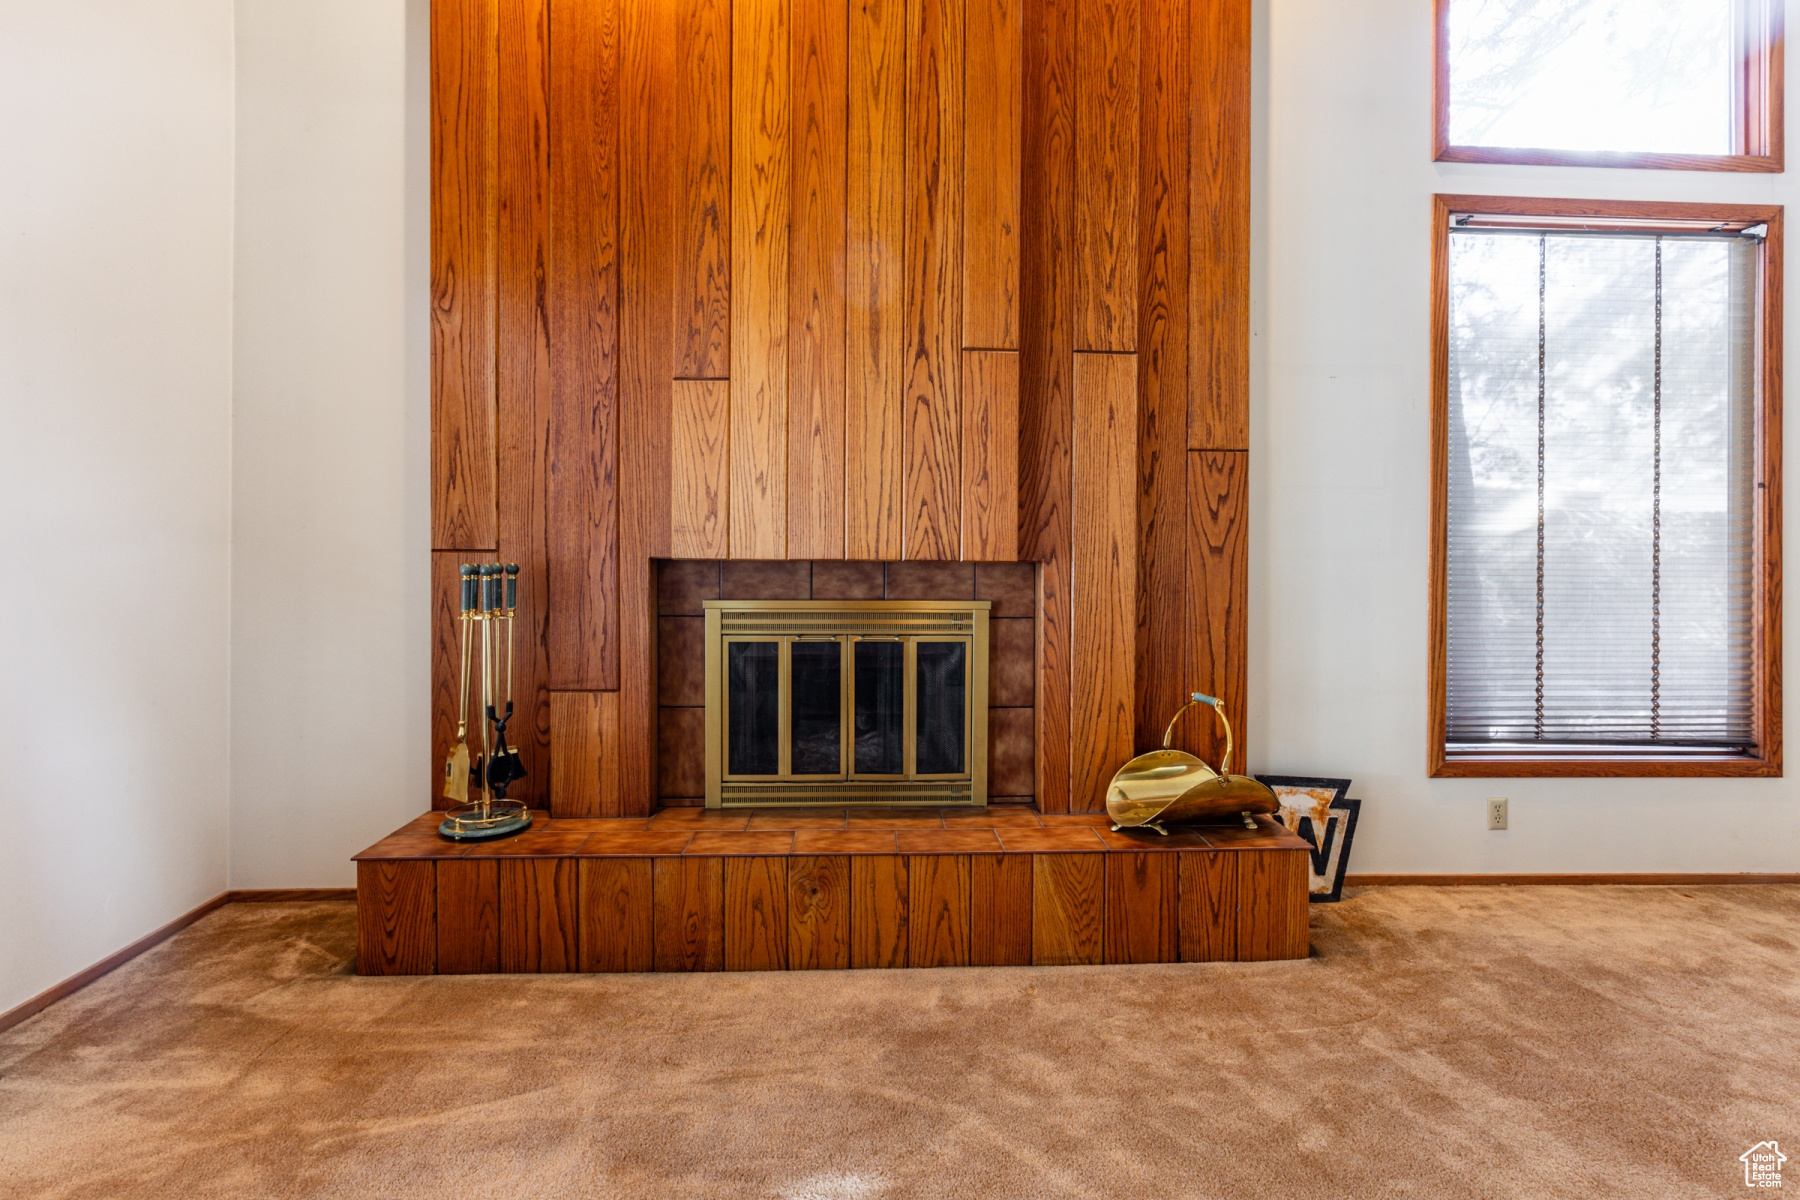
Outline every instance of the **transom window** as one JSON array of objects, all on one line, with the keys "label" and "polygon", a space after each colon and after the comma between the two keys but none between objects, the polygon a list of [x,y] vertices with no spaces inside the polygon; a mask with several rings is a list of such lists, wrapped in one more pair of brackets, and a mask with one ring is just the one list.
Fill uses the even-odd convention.
[{"label": "transom window", "polygon": [[1781,171],[1781,0],[1436,0],[1438,27],[1436,157],[1440,160]]},{"label": "transom window", "polygon": [[1436,467],[1434,767],[1441,774],[1618,773],[1633,763],[1663,771],[1758,773],[1777,763],[1777,617],[1764,588],[1778,521],[1776,448],[1779,304],[1766,272],[1779,257],[1780,210],[1511,200],[1484,206],[1467,198],[1439,197]]}]

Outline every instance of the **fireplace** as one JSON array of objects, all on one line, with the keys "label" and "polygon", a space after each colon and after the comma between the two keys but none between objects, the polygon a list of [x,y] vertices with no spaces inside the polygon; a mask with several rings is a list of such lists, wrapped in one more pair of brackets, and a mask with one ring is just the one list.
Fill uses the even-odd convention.
[{"label": "fireplace", "polygon": [[989,602],[970,600],[710,600],[705,602],[705,737],[706,805],[711,808],[770,806],[987,805]]}]

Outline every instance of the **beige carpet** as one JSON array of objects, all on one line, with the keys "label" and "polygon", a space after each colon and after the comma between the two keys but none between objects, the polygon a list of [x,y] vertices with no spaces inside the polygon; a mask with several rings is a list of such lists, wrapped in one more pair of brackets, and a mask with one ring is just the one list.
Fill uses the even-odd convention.
[{"label": "beige carpet", "polygon": [[1739,1153],[1775,1138],[1800,1162],[1800,887],[1372,889],[1313,911],[1313,958],[1289,964],[664,976],[363,979],[353,976],[353,910],[348,904],[233,905],[78,994],[0,1036],[0,1193],[8,1197],[515,1196],[877,1198],[920,1197],[1688,1197],[1744,1195]]}]

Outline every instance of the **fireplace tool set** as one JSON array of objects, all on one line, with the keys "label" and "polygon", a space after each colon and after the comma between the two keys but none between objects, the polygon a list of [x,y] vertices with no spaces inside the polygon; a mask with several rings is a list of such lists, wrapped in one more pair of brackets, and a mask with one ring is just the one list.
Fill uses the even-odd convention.
[{"label": "fireplace tool set", "polygon": [[[463,564],[460,569],[460,635],[461,652],[457,743],[445,763],[444,796],[454,802],[438,831],[454,841],[489,840],[522,831],[531,823],[525,802],[506,799],[507,786],[527,774],[518,752],[507,741],[507,728],[515,710],[512,695],[512,643],[519,570],[518,564]],[[468,714],[471,688],[478,690],[476,719],[479,725],[479,750],[471,762]],[[476,669],[471,671],[471,653],[480,657]]]}]

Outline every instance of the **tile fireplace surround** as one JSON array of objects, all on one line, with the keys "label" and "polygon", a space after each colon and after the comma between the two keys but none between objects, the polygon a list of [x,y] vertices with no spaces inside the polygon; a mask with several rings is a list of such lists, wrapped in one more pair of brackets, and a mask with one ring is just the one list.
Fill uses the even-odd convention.
[{"label": "tile fireplace surround", "polygon": [[1036,566],[1030,563],[865,562],[831,561],[664,560],[657,564],[659,803],[665,807],[701,806],[705,799],[705,682],[704,601],[713,600],[986,600],[991,604],[989,626],[988,798],[990,804],[1031,804],[1035,798]]}]

